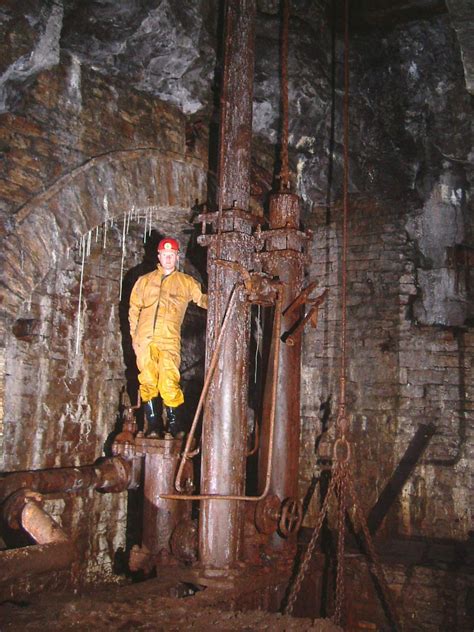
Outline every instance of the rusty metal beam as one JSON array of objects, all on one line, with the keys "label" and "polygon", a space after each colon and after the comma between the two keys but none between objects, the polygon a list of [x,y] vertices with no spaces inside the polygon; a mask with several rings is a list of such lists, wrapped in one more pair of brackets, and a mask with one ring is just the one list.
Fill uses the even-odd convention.
[{"label": "rusty metal beam", "polygon": [[375,534],[394,503],[400,494],[405,484],[427,448],[430,441],[436,432],[436,426],[431,423],[427,424],[420,424],[416,432],[412,438],[403,456],[370,512],[368,516],[367,523],[370,534]]},{"label": "rusty metal beam", "polygon": [[3,516],[11,528],[25,530],[38,544],[21,548],[0,552],[0,582],[9,581],[33,574],[66,569],[70,567],[75,558],[76,552],[74,545],[59,525],[42,507],[42,497],[39,493],[29,490],[21,489],[15,493],[8,499],[3,508]]},{"label": "rusty metal beam", "polygon": [[70,541],[66,542],[57,542],[41,545],[29,546],[17,549],[2,551],[0,553],[0,583],[36,574],[62,570],[69,568],[75,559],[75,550]]}]

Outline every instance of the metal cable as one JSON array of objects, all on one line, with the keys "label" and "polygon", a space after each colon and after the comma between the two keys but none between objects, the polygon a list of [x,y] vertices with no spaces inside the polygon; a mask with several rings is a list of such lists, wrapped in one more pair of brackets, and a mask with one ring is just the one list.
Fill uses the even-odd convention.
[{"label": "metal cable", "polygon": [[347,362],[347,265],[349,200],[348,196],[349,180],[349,0],[345,0],[344,59],[344,88],[343,111],[343,218],[342,241],[342,257],[341,310],[341,353],[339,387],[339,410],[337,424],[341,435],[344,436],[347,429],[346,412],[346,384]]},{"label": "metal cable", "polygon": [[290,180],[288,150],[288,55],[289,10],[289,0],[282,0],[283,10],[282,32],[280,53],[281,73],[281,100],[282,122],[280,156],[281,167],[280,168],[280,190],[287,191],[290,189]]}]

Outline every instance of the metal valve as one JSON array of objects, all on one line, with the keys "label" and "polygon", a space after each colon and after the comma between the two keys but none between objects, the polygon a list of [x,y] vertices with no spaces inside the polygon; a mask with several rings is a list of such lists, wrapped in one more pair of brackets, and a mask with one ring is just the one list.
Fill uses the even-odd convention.
[{"label": "metal valve", "polygon": [[298,530],[301,524],[303,516],[301,503],[297,500],[291,497],[282,502],[280,517],[278,523],[278,532],[284,537],[289,537],[290,535]]}]

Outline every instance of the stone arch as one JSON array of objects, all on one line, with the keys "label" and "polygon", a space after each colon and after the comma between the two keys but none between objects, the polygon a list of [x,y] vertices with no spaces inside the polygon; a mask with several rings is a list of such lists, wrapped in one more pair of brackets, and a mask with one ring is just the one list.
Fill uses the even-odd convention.
[{"label": "stone arch", "polygon": [[3,440],[4,434],[6,371],[6,347],[12,335],[12,325],[22,312],[25,304],[52,271],[60,269],[67,260],[68,250],[74,248],[82,236],[95,227],[103,224],[107,219],[120,218],[133,208],[156,207],[168,227],[181,224],[189,217],[189,211],[197,201],[205,201],[207,174],[204,165],[198,160],[172,152],[148,148],[128,151],[114,151],[93,158],[59,179],[45,191],[37,195],[20,208],[14,217],[11,232],[4,238],[0,255],[0,282],[2,286],[2,316],[4,335],[0,343],[0,462],[4,456]]},{"label": "stone arch", "polygon": [[[60,179],[46,191],[36,196],[19,210],[15,217],[14,228],[4,241],[0,258],[2,272],[0,279],[4,289],[3,306],[4,315],[8,318],[14,318],[20,305],[30,296],[32,291],[44,278],[52,266],[60,260],[82,235],[110,218],[119,217],[132,208],[155,206],[171,212],[176,209],[191,208],[197,200],[204,201],[207,175],[202,163],[194,159],[185,159],[178,154],[151,149],[126,151],[114,151],[92,159]],[[106,194],[107,206],[103,203]]]}]

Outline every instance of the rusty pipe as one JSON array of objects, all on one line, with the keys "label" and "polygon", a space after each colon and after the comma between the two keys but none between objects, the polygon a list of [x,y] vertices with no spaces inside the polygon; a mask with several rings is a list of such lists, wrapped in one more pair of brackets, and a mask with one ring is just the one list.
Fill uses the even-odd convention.
[{"label": "rusty pipe", "polygon": [[61,528],[59,524],[47,513],[42,506],[43,498],[41,494],[27,490],[21,489],[10,497],[3,507],[3,516],[8,525],[16,530],[22,528],[39,544],[45,544],[68,541],[68,537]]},{"label": "rusty pipe", "polygon": [[177,473],[175,483],[176,490],[180,492],[184,491],[181,482],[182,475],[186,461],[191,458],[191,454],[195,455],[198,452],[195,450],[191,453],[190,450],[199,418],[217,363],[219,357],[219,353],[226,328],[235,305],[236,289],[237,285],[235,285],[232,291],[227,309],[223,321],[206,377],[187,440]]},{"label": "rusty pipe", "polygon": [[76,467],[26,471],[10,473],[0,480],[0,505],[15,492],[22,489],[27,489],[44,494],[59,493],[76,493],[88,489],[94,489],[105,492],[114,492],[125,491],[130,484],[132,467],[130,463],[120,457],[113,457],[102,460],[96,464]]},{"label": "rusty pipe", "polygon": [[25,531],[39,544],[45,544],[57,542],[63,542],[68,541],[68,538],[57,522],[46,512],[38,502],[33,500],[26,503],[22,513],[22,525]]},{"label": "rusty pipe", "polygon": [[39,544],[0,552],[0,582],[9,581],[33,574],[68,569],[74,561],[76,553],[74,545],[59,525],[44,509],[41,504],[42,496],[35,491],[21,489],[10,497],[4,508],[4,514],[8,523],[15,528],[22,528]]},{"label": "rusty pipe", "polygon": [[266,474],[266,482],[263,492],[258,496],[219,495],[217,494],[187,495],[170,495],[172,494],[161,495],[161,498],[172,500],[232,500],[239,501],[258,502],[267,496],[270,488],[273,456],[273,445],[275,421],[279,361],[279,357],[281,338],[280,331],[281,327],[282,305],[283,296],[279,289],[275,310],[273,337],[274,342],[273,369],[274,380],[272,386],[272,392],[268,454]]}]

